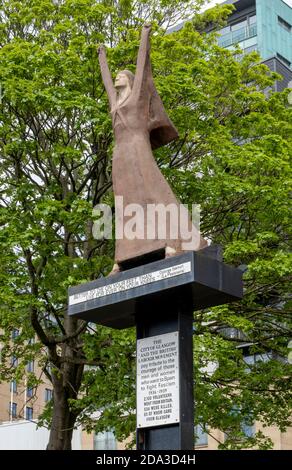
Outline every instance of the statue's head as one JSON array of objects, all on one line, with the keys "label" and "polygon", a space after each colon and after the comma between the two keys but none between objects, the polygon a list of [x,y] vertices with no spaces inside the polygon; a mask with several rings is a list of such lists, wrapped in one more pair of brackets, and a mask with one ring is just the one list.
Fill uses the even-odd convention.
[{"label": "statue's head", "polygon": [[131,72],[127,70],[122,70],[117,74],[115,82],[115,87],[118,89],[125,88],[129,88],[129,90],[131,90],[133,86],[134,78],[134,74]]}]

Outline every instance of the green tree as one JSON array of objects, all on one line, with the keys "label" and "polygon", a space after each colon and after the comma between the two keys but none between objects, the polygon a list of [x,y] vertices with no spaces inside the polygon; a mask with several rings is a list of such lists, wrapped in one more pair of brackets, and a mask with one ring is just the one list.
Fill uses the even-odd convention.
[{"label": "green tree", "polygon": [[[199,16],[196,12],[200,2],[174,0],[149,2],[139,1],[47,0],[29,1],[0,1],[0,56],[1,106],[0,110],[1,206],[0,320],[2,351],[1,380],[21,379],[26,362],[33,358],[39,362],[54,388],[54,397],[44,413],[43,422],[48,422],[51,429],[48,449],[70,449],[73,426],[81,422],[88,430],[114,428],[118,439],[127,437],[135,428],[134,365],[134,331],[118,332],[67,317],[67,287],[108,274],[112,264],[113,241],[92,239],[92,208],[99,202],[113,203],[111,176],[112,133],[107,101],[100,78],[96,50],[98,43],[106,43],[112,73],[125,68],[133,70],[139,42],[139,28],[144,21],[153,22],[152,61],[155,80],[166,107],[180,134],[177,142],[156,151],[157,162],[184,203],[200,203],[202,207],[202,232],[214,242],[223,244],[225,261],[245,267],[245,296],[242,302],[195,313],[195,345],[196,421],[208,428],[219,428],[227,433],[225,447],[270,446],[261,433],[249,439],[242,434],[241,423],[259,420],[266,424],[276,424],[282,429],[289,425],[292,405],[290,366],[278,360],[263,361],[247,367],[238,339],[225,337],[227,326],[241,331],[252,352],[287,356],[287,344],[291,334],[291,302],[288,295],[289,269],[288,241],[289,161],[291,154],[291,110],[287,105],[287,94],[263,93],[276,79],[254,53],[239,60],[236,53],[218,48],[215,36],[202,33],[204,25],[211,21],[222,25],[231,7],[225,6]],[[166,28],[188,17],[195,17],[180,32],[165,34]],[[21,335],[11,344],[11,329],[21,328]],[[8,359],[12,354],[20,359],[18,367],[12,368]],[[211,375],[205,368],[212,361],[218,365]],[[97,423],[92,417],[92,411],[103,410]],[[42,378],[30,375],[30,384],[36,385]],[[38,340],[34,343],[27,341],[36,335]]]}]

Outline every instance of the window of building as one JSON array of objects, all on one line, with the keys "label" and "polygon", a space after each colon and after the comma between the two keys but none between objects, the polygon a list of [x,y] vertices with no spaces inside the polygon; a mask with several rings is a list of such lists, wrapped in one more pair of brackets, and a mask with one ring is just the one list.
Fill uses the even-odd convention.
[{"label": "window of building", "polygon": [[11,366],[13,367],[17,367],[18,363],[18,359],[17,357],[13,355],[12,357],[11,355]]},{"label": "window of building", "polygon": [[247,36],[247,20],[245,20],[232,25],[231,24],[232,38],[232,42],[239,42],[245,40]]},{"label": "window of building", "polygon": [[[253,437],[255,434],[255,426],[251,415],[247,417],[240,420],[240,430],[244,435],[246,437]],[[236,405],[230,413],[230,416],[235,416],[240,418],[240,408]],[[225,439],[229,438],[228,437],[228,433],[225,434]]]},{"label": "window of building", "polygon": [[248,37],[252,37],[256,35],[257,33],[257,19],[256,15],[253,15],[248,17]]},{"label": "window of building", "polygon": [[281,55],[282,54],[277,53],[277,58],[283,62],[283,63],[289,67],[290,67],[291,63],[291,62],[286,59],[286,58]]},{"label": "window of building", "polygon": [[231,32],[230,34],[226,34],[218,38],[218,42],[219,46],[223,47],[224,48],[229,46],[232,45],[232,37]]},{"label": "window of building", "polygon": [[10,382],[10,392],[17,393],[17,384],[16,380],[14,380]]},{"label": "window of building", "polygon": [[256,44],[254,45],[253,45],[244,49],[244,53],[247,54],[258,50],[257,44]]},{"label": "window of building", "polygon": [[204,446],[208,445],[208,434],[206,433],[201,425],[196,425],[195,428],[195,446]]},{"label": "window of building", "polygon": [[245,19],[245,20],[237,22],[237,23],[231,25],[231,30],[233,31],[237,31],[241,29],[246,27],[247,25],[247,19]]},{"label": "window of building", "polygon": [[243,332],[236,328],[232,327],[222,327],[219,329],[220,335],[224,338],[230,339],[245,340],[245,336]]},{"label": "window of building", "polygon": [[257,363],[258,362],[267,362],[272,359],[272,353],[258,353],[250,355],[245,355],[243,358],[244,362],[248,364],[253,365]]},{"label": "window of building", "polygon": [[255,14],[246,17],[242,19],[235,23],[229,25],[223,28],[219,32],[220,36],[218,39],[218,44],[222,47],[228,47],[233,44],[238,43],[253,37],[257,35],[257,18]]},{"label": "window of building", "polygon": [[220,35],[222,36],[229,33],[230,31],[230,25],[227,26],[223,28],[219,31]]},{"label": "window of building", "polygon": [[52,368],[51,364],[47,364],[46,366],[46,370],[49,375],[51,376],[52,374]]},{"label": "window of building", "polygon": [[34,388],[32,387],[28,387],[27,390],[27,397],[29,398],[33,397],[34,393]]},{"label": "window of building", "polygon": [[251,25],[256,24],[257,20],[257,19],[256,15],[251,15],[253,16],[249,16],[248,22],[249,20],[249,25]]},{"label": "window of building", "polygon": [[17,338],[19,335],[19,329],[14,328],[12,331],[12,335],[11,333],[12,339],[13,339]]},{"label": "window of building", "polygon": [[26,420],[32,420],[33,418],[33,408],[31,407],[26,407]]},{"label": "window of building", "polygon": [[286,31],[291,32],[291,25],[289,23],[279,16],[278,17],[278,24],[286,30]]},{"label": "window of building", "polygon": [[246,437],[254,437],[255,433],[255,428],[254,424],[249,424],[244,421],[241,424],[241,430]]},{"label": "window of building", "polygon": [[9,405],[9,414],[13,417],[11,418],[16,418],[17,416],[17,404],[13,402],[10,402]]},{"label": "window of building", "polygon": [[117,442],[114,434],[113,431],[107,431],[105,432],[101,432],[94,435],[94,450],[116,450],[117,448]]},{"label": "window of building", "polygon": [[53,390],[49,389],[46,388],[45,391],[45,402],[47,402],[51,400],[53,396]]},{"label": "window of building", "polygon": [[27,372],[33,372],[34,370],[34,361],[32,360],[33,361],[29,361],[27,364]]}]

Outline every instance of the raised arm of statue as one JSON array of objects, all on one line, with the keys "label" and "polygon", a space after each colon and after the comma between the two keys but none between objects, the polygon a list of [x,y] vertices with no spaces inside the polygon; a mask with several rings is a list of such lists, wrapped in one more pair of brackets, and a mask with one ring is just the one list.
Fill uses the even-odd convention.
[{"label": "raised arm of statue", "polygon": [[151,25],[144,25],[142,31],[140,44],[138,53],[136,70],[133,88],[133,92],[134,96],[139,96],[141,92],[144,88],[145,83],[152,78],[151,66],[150,57],[150,39]]},{"label": "raised arm of statue", "polygon": [[110,105],[112,107],[116,100],[116,92],[111,75],[108,65],[106,57],[106,54],[104,46],[100,45],[98,49],[98,53],[100,66],[101,73],[104,85],[109,99]]}]

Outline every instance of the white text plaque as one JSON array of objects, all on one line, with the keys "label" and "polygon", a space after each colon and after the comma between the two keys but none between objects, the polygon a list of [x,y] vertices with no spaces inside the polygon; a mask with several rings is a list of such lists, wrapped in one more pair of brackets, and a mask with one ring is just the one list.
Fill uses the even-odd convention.
[{"label": "white text plaque", "polygon": [[155,271],[131,278],[113,283],[93,289],[83,292],[74,294],[69,296],[69,305],[71,306],[109,295],[117,293],[156,282],[162,280],[182,275],[191,271],[191,262],[186,262],[173,266]]},{"label": "white text plaque", "polygon": [[179,423],[179,363],[178,332],[169,333],[145,338],[137,341],[137,427],[140,428],[158,426],[175,423]]}]

